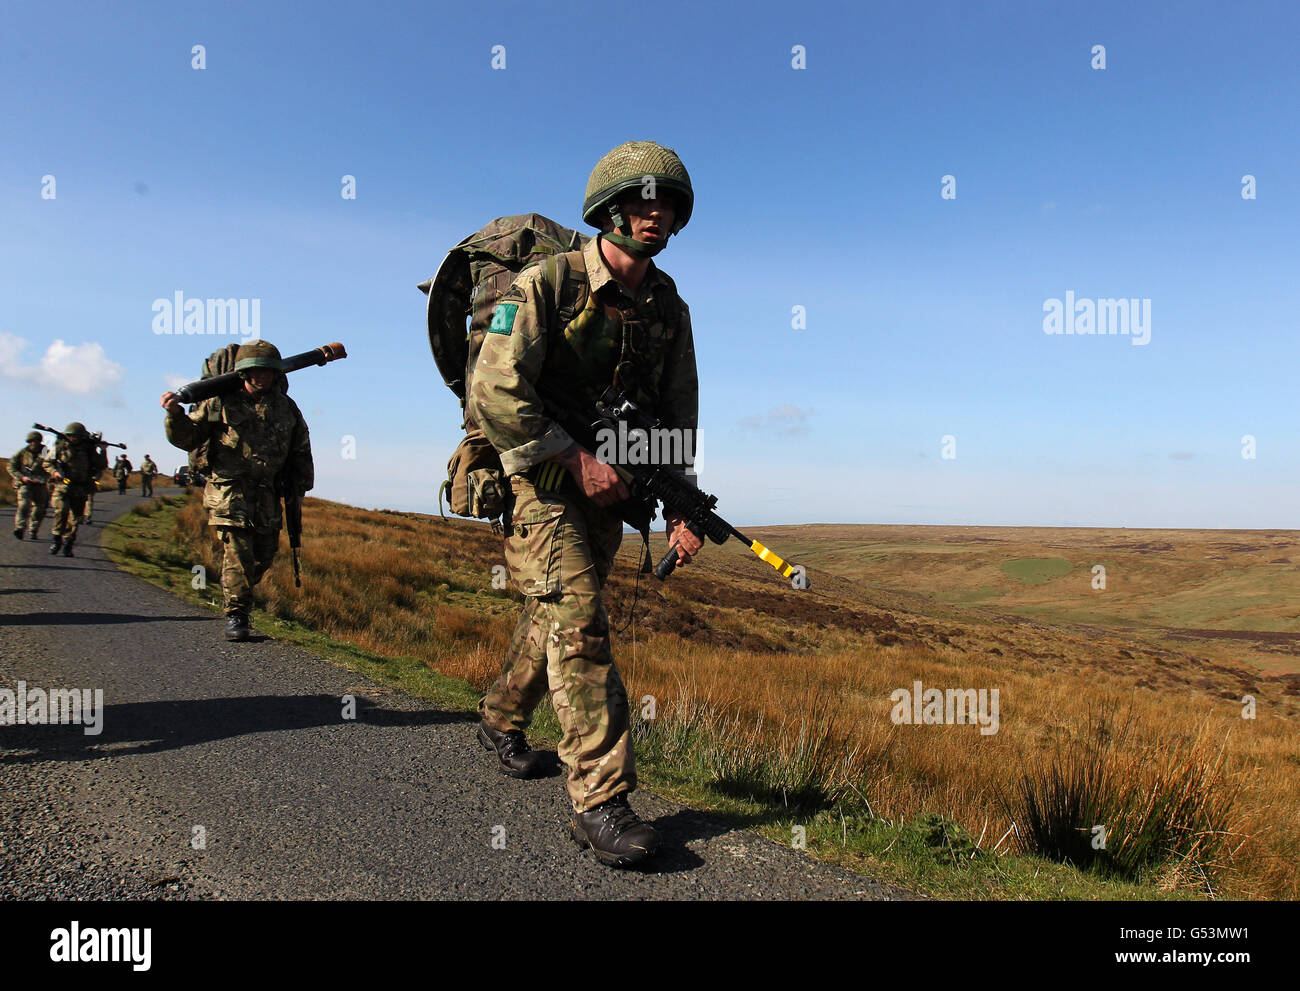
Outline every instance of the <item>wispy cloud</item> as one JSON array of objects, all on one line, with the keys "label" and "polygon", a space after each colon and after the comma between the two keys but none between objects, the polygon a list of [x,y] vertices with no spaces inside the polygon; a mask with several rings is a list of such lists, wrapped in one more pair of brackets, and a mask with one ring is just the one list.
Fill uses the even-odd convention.
[{"label": "wispy cloud", "polygon": [[790,404],[770,409],[766,414],[755,414],[742,418],[738,423],[743,428],[748,429],[772,431],[778,434],[789,436],[809,433],[811,416],[815,415],[815,410],[801,408]]}]

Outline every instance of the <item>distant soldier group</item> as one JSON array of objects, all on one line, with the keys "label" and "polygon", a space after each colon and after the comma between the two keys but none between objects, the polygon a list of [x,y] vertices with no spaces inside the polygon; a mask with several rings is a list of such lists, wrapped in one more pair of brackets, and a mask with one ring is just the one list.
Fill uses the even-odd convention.
[{"label": "distant soldier group", "polygon": [[[106,447],[125,446],[102,440],[102,433],[90,433],[82,422],[73,421],[61,432],[37,423],[37,427],[56,435],[53,451],[43,447],[43,434],[36,429],[27,434],[25,446],[10,459],[8,469],[14,485],[17,505],[13,529],[14,537],[21,540],[25,534],[32,540],[39,538],[39,528],[49,509],[53,516],[51,553],[72,557],[79,525],[91,524],[94,496],[100,475],[108,468]],[[123,453],[112,466],[119,493],[123,494],[132,465]],[[157,473],[157,468],[147,455],[141,470],[145,494],[152,494],[152,479]]]}]

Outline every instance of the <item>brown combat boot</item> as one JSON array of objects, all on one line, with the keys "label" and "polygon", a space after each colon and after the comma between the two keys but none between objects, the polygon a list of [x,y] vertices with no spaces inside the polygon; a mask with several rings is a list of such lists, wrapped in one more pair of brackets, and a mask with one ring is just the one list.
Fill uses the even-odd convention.
[{"label": "brown combat boot", "polygon": [[584,848],[590,848],[599,860],[608,865],[618,867],[629,866],[654,855],[660,846],[660,837],[658,831],[640,819],[631,808],[625,792],[587,812],[575,812],[570,834],[575,843]]},{"label": "brown combat boot", "polygon": [[510,776],[523,779],[535,776],[540,769],[541,755],[531,750],[522,731],[514,730],[504,732],[496,731],[481,721],[478,731],[478,739],[485,749],[496,752],[500,763],[500,771]]}]

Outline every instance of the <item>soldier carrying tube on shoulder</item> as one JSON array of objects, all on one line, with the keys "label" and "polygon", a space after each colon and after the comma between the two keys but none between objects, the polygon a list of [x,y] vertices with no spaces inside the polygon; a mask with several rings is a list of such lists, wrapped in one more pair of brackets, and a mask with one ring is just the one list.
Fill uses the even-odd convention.
[{"label": "soldier carrying tube on shoulder", "polygon": [[165,431],[170,444],[187,452],[207,447],[209,470],[204,497],[210,523],[223,546],[222,583],[226,641],[247,641],[251,633],[249,615],[253,605],[253,589],[270,567],[277,553],[283,520],[279,496],[283,494],[288,514],[293,517],[304,493],[314,486],[314,470],[308,428],[296,403],[281,390],[279,383],[286,366],[277,348],[263,340],[255,340],[238,347],[234,371],[241,380],[237,388],[204,398],[187,414],[176,391],[162,394],[161,405],[166,410]]}]

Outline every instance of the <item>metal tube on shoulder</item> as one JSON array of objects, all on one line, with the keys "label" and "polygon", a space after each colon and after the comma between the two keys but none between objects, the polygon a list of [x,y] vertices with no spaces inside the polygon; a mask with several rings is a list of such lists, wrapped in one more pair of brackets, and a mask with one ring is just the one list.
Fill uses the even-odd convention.
[{"label": "metal tube on shoulder", "polygon": [[[175,393],[179,401],[189,404],[197,403],[217,395],[238,390],[242,383],[238,372],[231,372],[191,382],[177,389]],[[323,365],[348,356],[342,343],[335,342],[283,359],[281,369],[286,374],[306,367]]]}]

